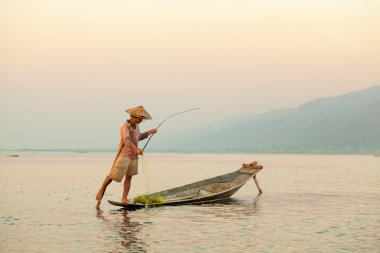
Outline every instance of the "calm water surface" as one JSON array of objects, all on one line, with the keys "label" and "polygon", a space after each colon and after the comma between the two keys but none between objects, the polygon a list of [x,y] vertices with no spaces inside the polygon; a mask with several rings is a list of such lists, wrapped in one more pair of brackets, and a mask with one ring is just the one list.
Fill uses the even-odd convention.
[{"label": "calm water surface", "polygon": [[[259,196],[254,182],[249,182],[229,200],[224,203],[154,208],[135,211],[124,211],[103,201],[100,211],[95,209],[95,195],[113,160],[114,153],[71,153],[21,152],[19,158],[5,157],[9,152],[0,152],[0,252],[7,252],[380,252],[380,158],[368,155],[305,155],[251,154],[173,154],[153,153],[147,154],[140,161],[139,175],[133,178],[131,196],[165,189],[230,172],[240,168],[241,163],[256,160],[265,168],[257,175],[264,193]],[[121,200],[122,183],[112,183],[103,199]]]}]

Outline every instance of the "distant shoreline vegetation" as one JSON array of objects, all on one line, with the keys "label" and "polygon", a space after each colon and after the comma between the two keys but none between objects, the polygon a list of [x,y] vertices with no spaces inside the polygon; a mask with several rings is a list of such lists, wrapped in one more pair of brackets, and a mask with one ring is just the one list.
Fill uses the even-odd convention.
[{"label": "distant shoreline vegetation", "polygon": [[[256,149],[227,149],[202,149],[198,150],[174,149],[161,149],[147,150],[144,152],[159,153],[207,153],[222,154],[226,153],[239,154],[247,154],[251,153],[260,154],[359,154],[357,155],[365,154],[379,156],[380,152],[380,149],[372,150],[355,150],[349,147],[343,149],[333,149],[319,150],[308,148],[301,148],[297,149],[293,148],[285,149],[286,148],[278,149],[271,149],[269,148],[260,150]],[[59,148],[51,149],[34,149],[24,148],[22,149],[0,149],[0,151],[5,152],[56,152],[79,153],[90,153],[115,152],[118,150],[109,148],[101,149],[57,149]]]},{"label": "distant shoreline vegetation", "polygon": [[57,148],[51,149],[35,149],[23,148],[21,149],[0,149],[0,151],[15,152],[66,152],[83,153],[87,153],[106,152],[115,152],[118,150],[116,149],[61,149]]}]

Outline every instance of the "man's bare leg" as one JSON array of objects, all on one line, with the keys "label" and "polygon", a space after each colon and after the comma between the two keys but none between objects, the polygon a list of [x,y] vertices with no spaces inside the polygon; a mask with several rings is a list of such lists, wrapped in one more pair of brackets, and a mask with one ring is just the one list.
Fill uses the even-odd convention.
[{"label": "man's bare leg", "polygon": [[99,208],[100,204],[107,187],[112,181],[112,179],[107,176],[104,181],[96,196],[96,200],[98,201],[96,207]]},{"label": "man's bare leg", "polygon": [[124,189],[122,198],[121,202],[125,204],[128,204],[129,203],[127,197],[131,186],[131,182],[132,176],[126,176],[124,182]]}]

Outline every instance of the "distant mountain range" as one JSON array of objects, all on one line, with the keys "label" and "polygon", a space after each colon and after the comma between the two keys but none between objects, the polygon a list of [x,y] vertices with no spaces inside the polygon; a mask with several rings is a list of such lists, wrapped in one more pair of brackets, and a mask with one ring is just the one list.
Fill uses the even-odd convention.
[{"label": "distant mountain range", "polygon": [[380,86],[374,86],[366,89],[335,97],[318,99],[304,104],[296,108],[276,110],[256,115],[243,115],[227,119],[204,128],[186,134],[158,145],[160,151],[203,152],[267,152],[300,153],[380,153]]}]

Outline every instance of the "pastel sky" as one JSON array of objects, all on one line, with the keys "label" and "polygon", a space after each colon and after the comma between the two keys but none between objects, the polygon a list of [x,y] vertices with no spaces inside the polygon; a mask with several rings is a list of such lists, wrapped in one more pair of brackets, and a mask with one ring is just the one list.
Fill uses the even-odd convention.
[{"label": "pastel sky", "polygon": [[184,130],[190,131],[219,120],[239,114],[260,113],[284,107],[295,107],[305,102],[322,97],[334,96],[380,84],[380,0],[322,0],[316,1],[296,0],[233,0],[194,0],[190,1],[168,0],[141,0],[137,1],[119,0],[68,0],[62,1],[44,0],[0,0],[0,149],[32,148],[114,148],[117,144],[119,123],[127,117],[123,109],[143,104],[153,116],[153,120],[142,124],[141,129],[154,127],[167,116],[178,111],[200,106],[202,109],[174,119],[162,128],[162,136]]}]

